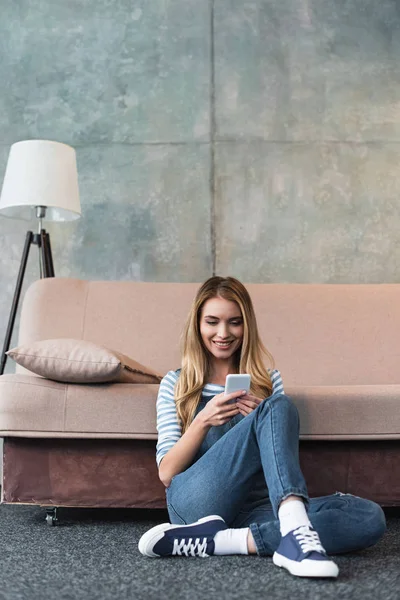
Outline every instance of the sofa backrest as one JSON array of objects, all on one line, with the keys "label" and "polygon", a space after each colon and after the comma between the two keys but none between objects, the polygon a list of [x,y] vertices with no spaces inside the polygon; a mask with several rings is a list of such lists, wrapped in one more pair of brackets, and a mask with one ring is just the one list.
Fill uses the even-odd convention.
[{"label": "sofa backrest", "polygon": [[[262,341],[273,355],[287,385],[400,384],[400,284],[245,284],[253,300]],[[25,295],[20,320],[19,343],[62,337],[85,339],[122,352],[162,373],[180,367],[180,335],[199,283],[161,283],[118,281],[88,281],[66,278],[41,279],[30,286]]]}]

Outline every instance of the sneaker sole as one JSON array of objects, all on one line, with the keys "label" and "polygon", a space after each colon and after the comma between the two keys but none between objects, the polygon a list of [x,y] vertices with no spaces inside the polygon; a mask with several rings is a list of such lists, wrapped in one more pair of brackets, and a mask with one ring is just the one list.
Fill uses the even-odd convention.
[{"label": "sneaker sole", "polygon": [[317,577],[336,578],[339,573],[339,567],[332,561],[315,561],[305,559],[301,562],[291,560],[275,552],[273,556],[273,562],[276,566],[287,569],[292,575],[303,577]]},{"label": "sneaker sole", "polygon": [[159,558],[160,556],[152,551],[157,542],[163,537],[165,531],[175,529],[181,527],[194,527],[202,523],[214,520],[219,520],[224,521],[222,517],[218,515],[212,515],[210,516],[204,517],[189,525],[172,525],[169,523],[165,523],[154,527],[144,534],[142,536],[139,541],[138,546],[140,553],[145,556],[150,557]]}]

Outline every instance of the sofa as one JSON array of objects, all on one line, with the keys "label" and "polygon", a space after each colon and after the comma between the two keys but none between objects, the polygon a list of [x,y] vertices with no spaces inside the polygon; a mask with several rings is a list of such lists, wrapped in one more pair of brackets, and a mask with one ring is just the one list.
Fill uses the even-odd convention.
[{"label": "sofa", "polygon": [[[400,284],[246,284],[254,303],[261,338],[274,357],[276,366],[281,371],[286,392],[297,406],[300,416],[300,462],[311,496],[327,495],[338,491],[368,498],[384,506],[400,506]],[[54,525],[57,521],[56,507],[83,507],[166,508],[165,489],[159,479],[155,460],[157,383],[67,383],[41,377],[17,365],[15,372],[0,376],[0,436],[4,438],[2,493],[2,503],[39,505],[45,507],[47,524]],[[21,312],[18,344],[27,344],[40,340],[67,338],[85,340],[117,350],[162,374],[180,366],[180,337],[191,303],[200,284],[117,281],[90,281],[68,278],[48,278],[33,283],[24,294]]]}]

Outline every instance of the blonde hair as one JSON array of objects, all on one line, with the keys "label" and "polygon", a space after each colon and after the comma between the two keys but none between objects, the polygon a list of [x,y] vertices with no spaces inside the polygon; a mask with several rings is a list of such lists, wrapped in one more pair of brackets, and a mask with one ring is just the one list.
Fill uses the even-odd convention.
[{"label": "blonde hair", "polygon": [[269,373],[263,362],[263,354],[267,357],[272,367],[274,363],[273,358],[263,344],[259,336],[254,308],[249,293],[241,282],[232,277],[226,277],[214,276],[205,281],[197,292],[190,311],[181,337],[182,353],[182,363],[180,375],[175,388],[175,402],[183,434],[192,421],[201,398],[202,390],[208,380],[211,373],[211,353],[205,348],[200,331],[200,319],[203,306],[206,301],[212,298],[219,297],[237,303],[241,311],[243,320],[243,340],[241,346],[233,356],[235,373],[247,373],[251,375],[251,394],[264,398],[270,396],[272,391],[272,385]]}]

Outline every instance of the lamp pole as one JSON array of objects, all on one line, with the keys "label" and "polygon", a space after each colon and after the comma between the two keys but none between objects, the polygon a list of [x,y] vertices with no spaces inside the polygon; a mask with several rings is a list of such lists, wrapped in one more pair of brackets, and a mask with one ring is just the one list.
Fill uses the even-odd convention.
[{"label": "lamp pole", "polygon": [[27,232],[19,270],[12,304],[0,361],[0,375],[4,374],[7,358],[6,352],[10,349],[10,345],[17,312],[28,258],[31,245],[34,244],[38,246],[39,252],[40,278],[54,277],[54,271],[51,247],[50,238],[49,234],[42,228],[42,220],[45,216],[46,211],[46,207],[42,206],[36,207],[36,215],[39,221],[38,226],[38,233],[34,234],[31,230]]}]

